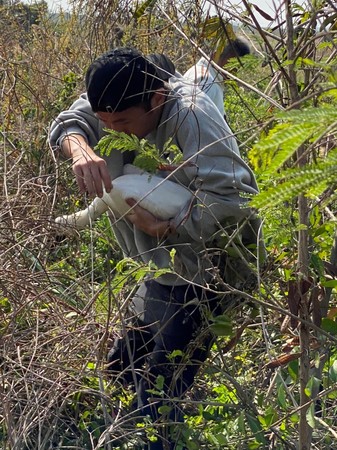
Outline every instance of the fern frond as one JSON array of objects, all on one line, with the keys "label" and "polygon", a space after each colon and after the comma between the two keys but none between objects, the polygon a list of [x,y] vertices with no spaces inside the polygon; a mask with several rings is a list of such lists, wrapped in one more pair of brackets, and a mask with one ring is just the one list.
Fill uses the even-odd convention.
[{"label": "fern frond", "polygon": [[293,125],[289,124],[278,124],[266,138],[255,145],[253,151],[259,155],[259,159],[264,162],[263,167],[264,176],[269,176],[281,168],[291,157],[301,145],[310,139],[317,130],[316,126],[312,124],[297,124]]},{"label": "fern frond", "polygon": [[335,182],[337,170],[337,156],[336,158],[337,149],[335,149],[333,158],[328,159],[322,163],[305,167],[300,170],[291,169],[282,173],[282,180],[275,185],[257,194],[251,201],[251,206],[260,209],[274,207],[281,203],[292,199],[300,194],[304,194],[308,196],[313,195],[318,196],[326,189],[328,185]]},{"label": "fern frond", "polygon": [[161,164],[161,160],[156,159],[151,153],[141,153],[136,156],[133,162],[134,165],[151,173],[153,173],[157,171],[159,165]]},{"label": "fern frond", "polygon": [[114,146],[112,141],[109,137],[108,135],[102,138],[94,148],[94,150],[99,152],[102,156],[110,156],[111,153],[115,147]]},{"label": "fern frond", "polygon": [[155,172],[161,165],[172,164],[176,164],[180,163],[184,156],[178,146],[172,144],[172,140],[168,140],[164,145],[162,154],[155,145],[150,143],[145,139],[140,139],[134,135],[129,135],[125,133],[106,129],[107,134],[100,140],[95,148],[103,156],[109,156],[112,150],[118,150],[122,152],[129,151],[135,151],[136,155],[133,164],[149,172]]},{"label": "fern frond", "polygon": [[277,118],[291,122],[296,123],[312,123],[317,125],[319,123],[324,123],[326,127],[333,123],[337,121],[337,111],[335,107],[329,106],[322,106],[318,108],[309,108],[301,110],[294,110],[278,112],[276,115]]},{"label": "fern frond", "polygon": [[138,150],[140,146],[140,142],[138,138],[134,135],[129,135],[123,132],[119,132],[110,129],[106,129],[107,134],[101,138],[97,145],[95,149],[99,151],[102,156],[109,156],[112,150],[118,150],[122,152],[127,151],[134,151]]},{"label": "fern frond", "polygon": [[256,169],[262,173],[264,177],[268,177],[278,171],[291,157],[296,152],[299,147],[307,142],[313,141],[326,134],[327,130],[331,133],[337,125],[337,113],[335,109],[329,106],[327,107],[313,108],[301,110],[295,110],[278,113],[276,117],[280,122],[271,130],[267,136],[259,141],[253,148],[250,153],[250,159]]},{"label": "fern frond", "polygon": [[332,149],[331,149],[328,154],[326,158],[325,157],[325,162],[328,164],[337,164],[337,147]]}]

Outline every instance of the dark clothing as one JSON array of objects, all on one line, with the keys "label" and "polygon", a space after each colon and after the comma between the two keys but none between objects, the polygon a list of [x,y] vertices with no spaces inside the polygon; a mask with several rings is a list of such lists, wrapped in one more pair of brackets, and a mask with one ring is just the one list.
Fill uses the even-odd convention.
[{"label": "dark clothing", "polygon": [[[148,280],[140,286],[132,302],[130,309],[132,316],[132,328],[127,332],[125,337],[117,340],[108,357],[110,370],[123,378],[124,382],[129,385],[134,383],[137,394],[137,413],[141,416],[149,415],[154,422],[182,421],[183,415],[180,403],[175,403],[174,398],[181,398],[188,388],[193,384],[194,378],[200,366],[206,359],[213,341],[213,335],[206,329],[210,313],[216,314],[220,311],[219,300],[214,293],[210,293],[203,289],[192,285],[182,285],[174,287],[159,284],[154,280]],[[149,443],[149,449],[164,449],[161,439],[154,443]],[[166,416],[157,409],[164,405],[172,408]],[[160,436],[164,440],[170,441],[169,436]],[[169,448],[174,448],[174,443]]]}]

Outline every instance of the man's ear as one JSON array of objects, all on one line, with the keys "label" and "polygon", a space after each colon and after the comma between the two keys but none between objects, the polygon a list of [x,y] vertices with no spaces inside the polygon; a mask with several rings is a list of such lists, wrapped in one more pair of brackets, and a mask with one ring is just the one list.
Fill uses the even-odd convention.
[{"label": "man's ear", "polygon": [[165,102],[166,98],[166,92],[164,88],[159,88],[161,89],[156,90],[153,94],[150,101],[151,107],[151,109],[156,109],[161,106]]}]

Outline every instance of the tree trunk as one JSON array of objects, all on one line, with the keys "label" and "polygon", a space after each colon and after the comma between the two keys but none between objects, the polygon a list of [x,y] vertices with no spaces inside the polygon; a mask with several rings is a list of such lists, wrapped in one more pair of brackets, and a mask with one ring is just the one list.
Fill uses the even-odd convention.
[{"label": "tree trunk", "polygon": [[[310,319],[309,314],[309,299],[308,290],[304,282],[308,280],[309,274],[309,245],[308,232],[309,214],[307,198],[303,195],[298,196],[299,224],[300,228],[298,238],[298,260],[297,267],[298,287],[300,295],[299,314],[299,318],[307,322],[300,321],[300,347],[301,351],[300,364],[300,404],[301,408],[299,426],[299,450],[309,450],[311,446],[312,434],[312,430],[308,423],[306,415],[308,408],[303,406],[309,401],[305,391],[310,375],[310,330],[307,324]],[[291,0],[285,0],[285,4],[287,31],[287,59],[291,62],[288,67],[290,100],[291,104],[297,103],[300,98],[298,90],[297,79],[294,61],[296,57],[295,46],[294,20],[291,8]],[[307,163],[307,158],[305,154],[305,149],[302,147],[297,150],[297,165],[300,167]]]},{"label": "tree trunk", "polygon": [[308,407],[303,407],[310,400],[305,392],[310,376],[310,330],[307,324],[310,320],[309,307],[308,303],[309,301],[308,289],[303,286],[303,281],[308,280],[308,266],[309,262],[308,243],[308,210],[307,199],[301,194],[298,199],[299,213],[299,218],[300,224],[304,227],[299,231],[298,252],[298,287],[300,291],[299,318],[304,320],[300,322],[300,347],[301,351],[300,364],[300,404],[301,408],[300,412],[299,433],[299,450],[309,450],[311,446],[312,433],[312,429],[309,425],[306,416]]}]

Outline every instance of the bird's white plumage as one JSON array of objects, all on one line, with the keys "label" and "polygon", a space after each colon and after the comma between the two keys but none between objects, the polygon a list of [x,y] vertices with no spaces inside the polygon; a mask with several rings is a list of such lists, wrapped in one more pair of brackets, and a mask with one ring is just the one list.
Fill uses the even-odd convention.
[{"label": "bird's white plumage", "polygon": [[[137,173],[128,173],[113,180],[111,192],[107,194],[105,190],[102,198],[96,197],[87,209],[68,215],[61,216],[56,218],[56,223],[63,225],[67,225],[72,226],[78,229],[83,229],[105,212],[111,210],[116,217],[120,217],[132,213],[132,208],[127,204],[125,200],[132,197],[142,207],[150,212],[156,217],[162,220],[167,220],[174,217],[181,212],[189,201],[191,200],[192,194],[187,188],[167,179],[162,178],[148,173],[134,170]],[[130,172],[130,165],[127,171]]]}]

